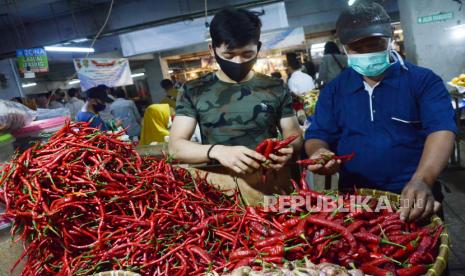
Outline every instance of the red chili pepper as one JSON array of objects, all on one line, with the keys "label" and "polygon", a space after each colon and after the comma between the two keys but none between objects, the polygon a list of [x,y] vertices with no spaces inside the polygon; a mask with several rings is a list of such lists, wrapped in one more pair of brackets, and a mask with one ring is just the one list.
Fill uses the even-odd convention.
[{"label": "red chili pepper", "polygon": [[271,154],[275,145],[275,141],[270,139],[271,140],[268,140],[267,144],[263,153],[263,156],[268,159],[270,154]]},{"label": "red chili pepper", "polygon": [[254,257],[257,255],[257,251],[256,250],[241,248],[238,249],[232,252],[231,253],[229,256],[230,261],[240,260],[241,259],[249,257]]},{"label": "red chili pepper", "polygon": [[393,276],[393,274],[391,271],[379,268],[374,266],[366,265],[362,265],[360,268],[364,273],[373,275],[374,276]]},{"label": "red chili pepper", "polygon": [[397,275],[400,276],[413,276],[422,275],[426,273],[427,271],[427,267],[424,265],[415,265],[417,266],[413,266],[396,270]]},{"label": "red chili pepper", "polygon": [[287,138],[283,140],[278,142],[273,149],[274,152],[276,152],[283,148],[287,147],[290,144],[298,138],[301,136],[299,135],[292,135]]},{"label": "red chili pepper", "polygon": [[327,220],[314,216],[310,216],[306,218],[307,222],[321,226],[330,228],[330,229],[339,233],[348,241],[350,246],[350,250],[348,254],[351,255],[355,253],[356,251],[357,243],[352,233],[348,232],[346,228],[343,226]]},{"label": "red chili pepper", "polygon": [[271,237],[255,242],[255,244],[254,245],[256,249],[260,249],[266,247],[271,246],[275,244],[284,242],[285,238],[285,236],[284,235],[281,235],[277,236]]}]

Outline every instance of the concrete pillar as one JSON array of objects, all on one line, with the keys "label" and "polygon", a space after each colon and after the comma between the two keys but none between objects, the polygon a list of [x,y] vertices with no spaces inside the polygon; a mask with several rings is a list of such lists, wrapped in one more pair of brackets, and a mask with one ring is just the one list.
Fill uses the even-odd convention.
[{"label": "concrete pillar", "polygon": [[[465,72],[465,24],[465,12],[459,10],[459,4],[451,0],[398,0],[400,14],[401,24],[404,31],[404,38],[407,55],[407,59],[411,62],[431,69],[446,81],[459,74]],[[420,24],[417,19],[422,16],[435,15],[441,13],[446,14],[450,12],[454,13],[452,18],[434,22]]]},{"label": "concrete pillar", "polygon": [[153,60],[148,61],[144,66],[145,70],[146,78],[150,92],[153,103],[157,103],[164,98],[165,94],[160,85],[161,80],[165,78],[164,75],[161,62],[158,54],[155,54]]}]

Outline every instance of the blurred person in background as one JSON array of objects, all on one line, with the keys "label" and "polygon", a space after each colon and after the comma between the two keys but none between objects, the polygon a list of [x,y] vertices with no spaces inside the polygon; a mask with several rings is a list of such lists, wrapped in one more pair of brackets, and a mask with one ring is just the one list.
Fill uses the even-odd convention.
[{"label": "blurred person in background", "polygon": [[159,143],[165,142],[165,137],[170,135],[169,129],[171,125],[171,115],[170,106],[167,104],[152,104],[146,108],[143,119],[142,124],[142,129],[141,134],[140,145],[149,145],[154,142]]},{"label": "blurred person in background", "polygon": [[141,127],[140,129],[141,116],[133,100],[126,99],[126,95],[125,91],[121,88],[117,88],[114,93],[115,101],[111,104],[110,108],[110,112],[115,119],[122,121],[122,127],[127,129],[127,134],[131,137],[137,137],[140,135]]},{"label": "blurred person in background", "polygon": [[338,46],[335,42],[329,41],[325,44],[324,51],[324,55],[321,61],[320,65],[319,76],[317,81],[322,87],[328,83],[333,79],[337,77],[347,66],[347,55],[342,55]]},{"label": "blurred person in background", "polygon": [[176,101],[178,94],[178,90],[174,85],[172,81],[168,79],[163,79],[160,83],[160,85],[166,93],[165,97],[161,100],[161,103],[164,103],[169,104],[170,107],[174,109],[176,106]]},{"label": "blurred person in background", "polygon": [[305,57],[303,65],[306,73],[309,75],[315,80],[316,78],[317,69],[313,61]]},{"label": "blurred person in background", "polygon": [[288,55],[288,61],[287,59],[288,67],[288,72],[289,78],[287,83],[290,91],[297,96],[302,96],[306,94],[315,88],[314,80],[311,76],[303,72],[302,71],[302,66],[295,55]]},{"label": "blurred person in background", "polygon": [[282,80],[282,74],[278,71],[274,71],[276,72],[271,73],[271,77],[277,79]]},{"label": "blurred person in background", "polygon": [[110,107],[113,102],[115,99],[113,95],[111,95],[113,89],[103,84],[96,86],[100,89],[106,92],[107,96],[106,100],[106,104],[105,109],[100,112],[100,116],[104,121],[108,122],[114,120],[114,118],[110,111]]},{"label": "blurred person in background", "polygon": [[51,99],[49,104],[49,108],[52,109],[62,108],[65,107],[65,93],[64,91],[60,89],[56,89],[54,93],[52,94]]},{"label": "blurred person in background", "polygon": [[103,131],[109,130],[109,124],[104,121],[100,116],[99,113],[104,110],[109,99],[106,90],[102,87],[94,87],[89,89],[85,92],[86,96],[86,101],[80,112],[77,113],[76,120],[78,122],[89,122],[91,127],[97,128]]},{"label": "blurred person in background", "polygon": [[36,108],[43,109],[48,109],[49,107],[50,100],[51,96],[51,92],[46,92],[44,93],[38,94],[33,96],[35,102]]},{"label": "blurred person in background", "polygon": [[81,110],[85,103],[85,102],[77,97],[79,93],[79,90],[75,88],[71,88],[67,91],[68,97],[68,101],[65,106],[65,107],[69,109],[71,118],[73,120],[75,120],[77,113]]}]

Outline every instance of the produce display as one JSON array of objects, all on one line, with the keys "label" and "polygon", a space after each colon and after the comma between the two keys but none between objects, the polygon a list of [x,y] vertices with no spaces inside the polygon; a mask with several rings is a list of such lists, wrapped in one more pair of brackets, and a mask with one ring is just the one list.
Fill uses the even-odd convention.
[{"label": "produce display", "polygon": [[[333,264],[328,263],[314,264],[307,259],[299,261],[287,262],[280,268],[265,268],[260,271],[254,270],[248,266],[242,267],[234,270],[230,273],[224,274],[224,276],[273,276],[298,275],[302,276],[306,275],[313,276],[317,276],[321,275],[328,276],[362,276],[365,274],[360,270],[356,269],[352,269],[348,270],[340,266]],[[217,273],[212,273],[214,275],[220,275]]]},{"label": "produce display", "polygon": [[465,74],[460,74],[459,76],[455,77],[451,80],[451,83],[454,85],[465,87]]},{"label": "produce display", "polygon": [[[252,270],[275,275],[321,272],[326,263],[330,263],[334,273],[325,275],[348,275],[348,271],[340,266],[373,275],[422,275],[435,259],[442,227],[428,226],[422,227],[414,223],[402,223],[395,211],[368,212],[362,208],[343,213],[338,207],[330,212],[299,207],[293,213],[266,209],[274,206],[244,207],[237,192],[227,197],[203,179],[165,160],[141,158],[131,145],[118,139],[119,134],[105,134],[84,124],[68,124],[43,145],[35,145],[3,167],[0,181],[7,217],[14,219],[13,234],[24,243],[25,250],[23,256],[25,266],[22,275],[86,275],[109,270],[125,270],[147,275],[194,275],[238,273],[249,276]],[[351,204],[348,195],[327,194],[311,191],[303,179],[300,184],[294,183],[295,195],[308,198],[313,208],[321,201],[333,202],[338,199],[344,206]],[[289,140],[268,142],[264,152],[272,152],[284,144],[293,142]],[[373,207],[377,200],[369,199],[366,205]]]},{"label": "produce display", "polygon": [[303,108],[307,116],[311,116],[314,115],[317,101],[319,96],[319,90],[315,90],[310,92],[309,93],[302,97],[301,101],[303,102]]},{"label": "produce display", "polygon": [[465,74],[461,74],[458,76],[453,78],[449,83],[449,85],[453,86],[453,87],[457,88],[458,92],[461,93],[465,93]]}]

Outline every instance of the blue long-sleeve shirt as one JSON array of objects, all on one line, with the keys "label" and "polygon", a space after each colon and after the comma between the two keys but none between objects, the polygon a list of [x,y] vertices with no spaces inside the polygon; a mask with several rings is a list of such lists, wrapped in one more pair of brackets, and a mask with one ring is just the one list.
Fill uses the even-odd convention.
[{"label": "blue long-sleeve shirt", "polygon": [[431,133],[444,130],[455,132],[457,131],[450,95],[446,89],[442,80],[430,70],[407,63],[403,64],[399,61],[391,65],[385,73],[385,77],[373,90],[371,95],[365,87],[363,77],[352,69],[346,69],[322,90],[316,108],[316,112],[311,125],[306,132],[306,139],[319,139],[328,143],[333,151],[340,155],[356,152],[356,157],[342,166],[340,173],[340,181],[344,187],[365,187],[396,192],[400,192],[416,171],[423,151],[426,138]]}]

